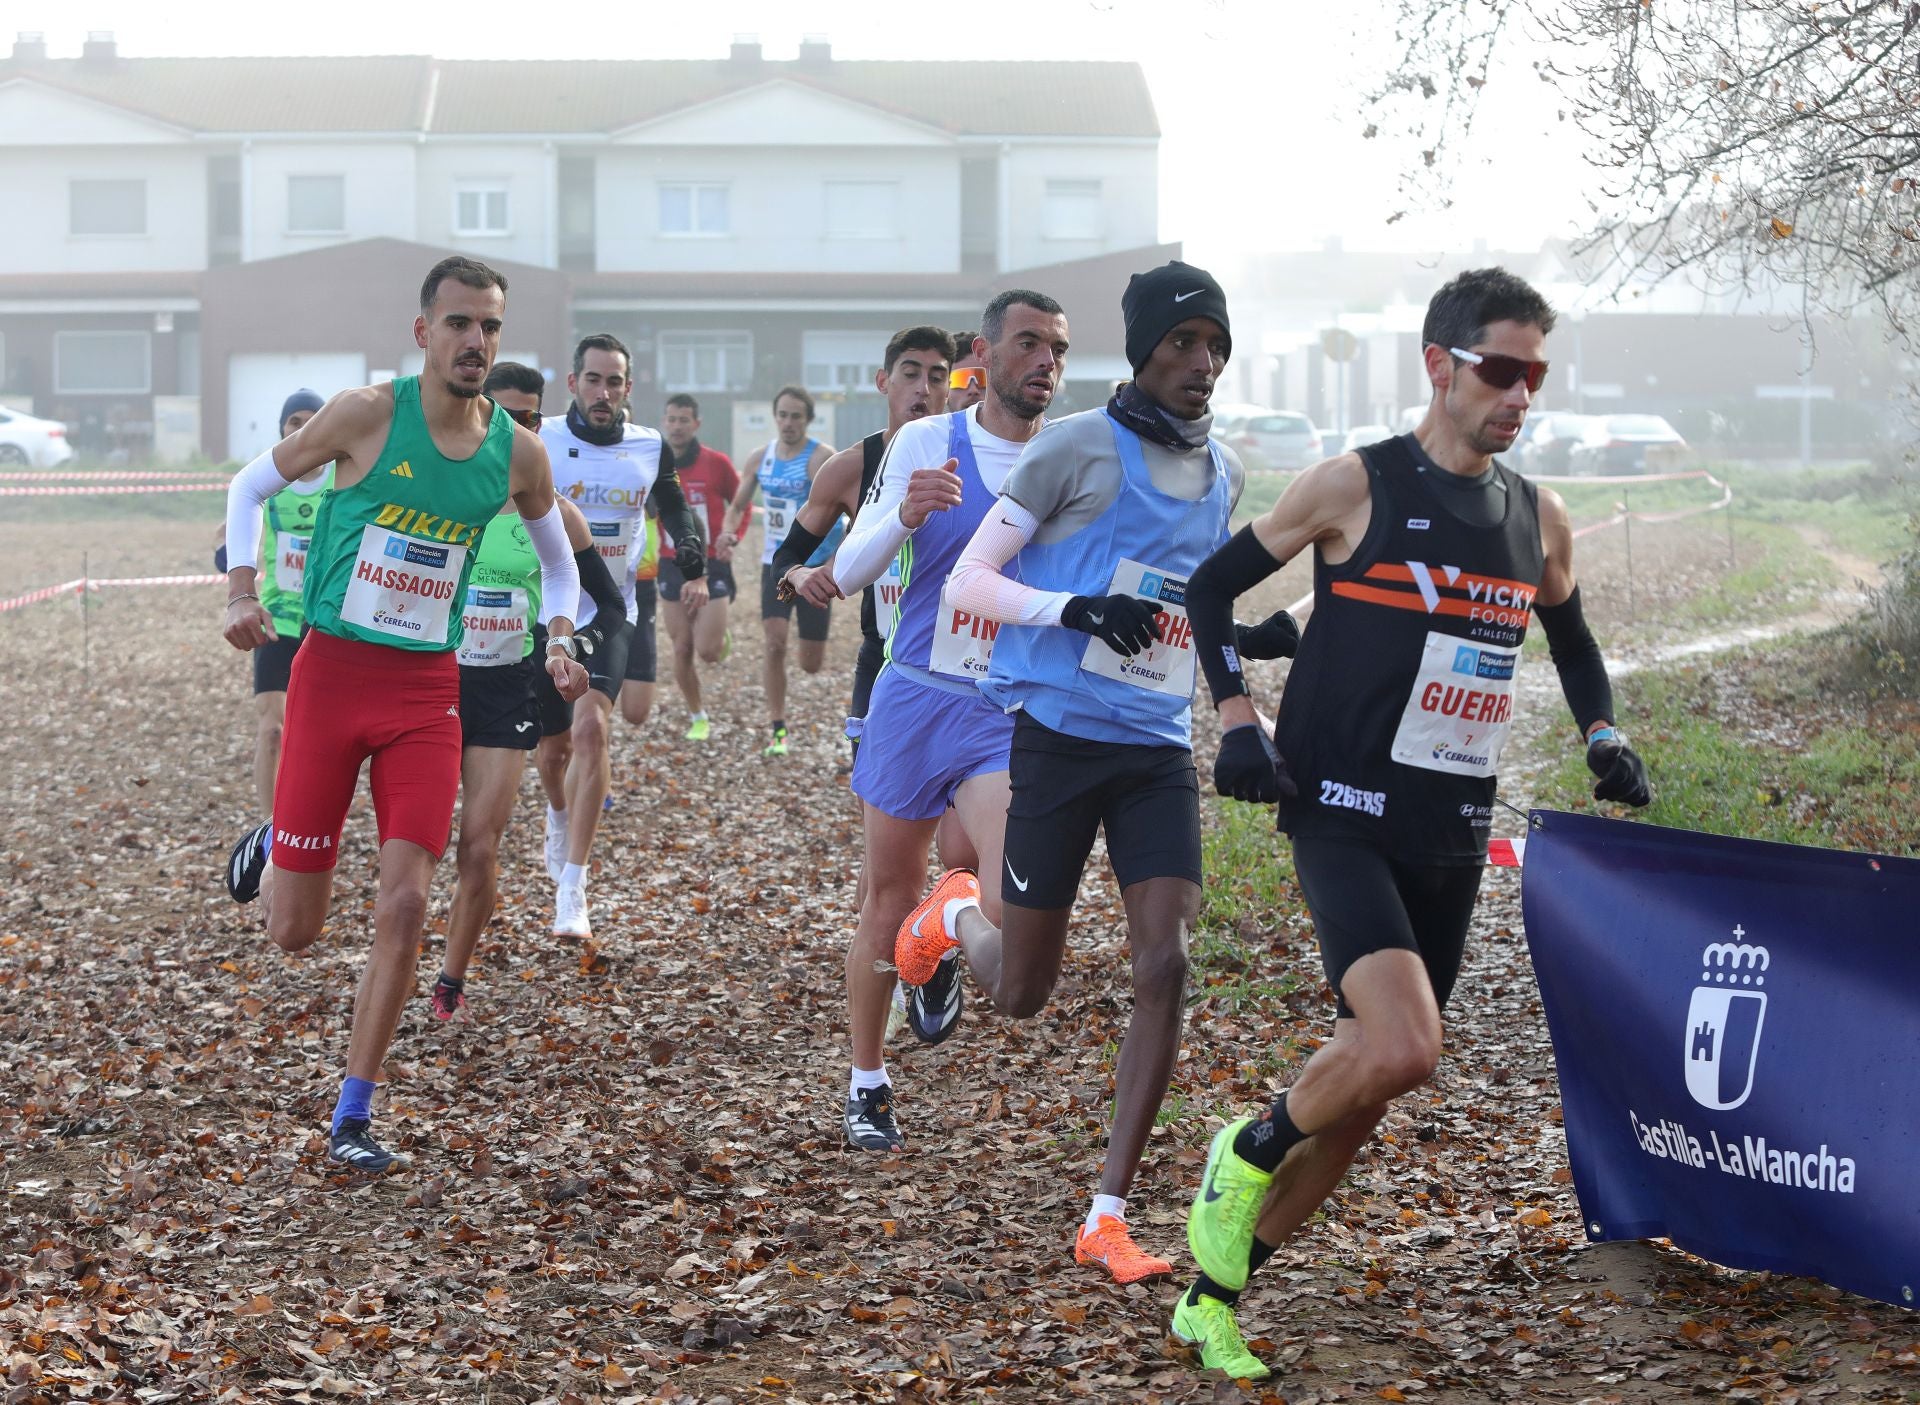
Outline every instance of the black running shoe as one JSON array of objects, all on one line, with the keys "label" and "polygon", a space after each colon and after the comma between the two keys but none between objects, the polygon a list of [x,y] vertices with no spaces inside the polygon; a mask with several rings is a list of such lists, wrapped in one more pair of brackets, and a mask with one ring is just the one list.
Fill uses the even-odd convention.
[{"label": "black running shoe", "polygon": [[905,1143],[892,1113],[890,1086],[884,1085],[877,1088],[862,1090],[849,1096],[846,1102],[844,1116],[845,1137],[849,1148],[879,1152],[904,1150]]},{"label": "black running shoe", "polygon": [[232,900],[243,904],[253,901],[258,895],[268,856],[265,840],[271,829],[270,821],[245,834],[231,851],[226,873],[226,883]]},{"label": "black running shoe", "polygon": [[410,1163],[404,1155],[386,1150],[371,1138],[369,1119],[349,1118],[329,1137],[328,1156],[331,1161],[348,1169],[373,1174],[381,1174],[392,1168],[406,1168]]},{"label": "black running shoe", "polygon": [[937,1044],[950,1037],[960,1023],[964,1007],[957,949],[953,949],[940,959],[932,976],[920,986],[908,988],[908,1023],[914,1035],[924,1044]]}]

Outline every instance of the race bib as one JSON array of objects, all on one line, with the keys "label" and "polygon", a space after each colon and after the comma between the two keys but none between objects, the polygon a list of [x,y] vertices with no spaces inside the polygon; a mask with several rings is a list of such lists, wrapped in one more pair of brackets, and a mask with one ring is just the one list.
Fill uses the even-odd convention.
[{"label": "race bib", "polygon": [[989,672],[994,641],[1001,623],[971,614],[952,606],[943,587],[941,601],[935,618],[930,663],[931,672],[976,682],[985,678]]},{"label": "race bib", "polygon": [[1394,761],[1427,770],[1481,777],[1493,777],[1512,725],[1513,679],[1520,649],[1468,642],[1452,635],[1428,632],[1417,677],[1390,751]]},{"label": "race bib", "polygon": [[1082,670],[1148,690],[1191,699],[1195,681],[1195,656],[1191,629],[1184,601],[1188,582],[1128,558],[1120,558],[1113,576],[1109,593],[1133,595],[1157,603],[1156,640],[1144,652],[1125,658],[1098,638],[1089,638],[1080,666]]},{"label": "race bib", "polygon": [[606,561],[610,572],[619,582],[633,566],[632,549],[636,525],[640,518],[633,516],[622,516],[614,519],[588,520],[589,532],[595,547]]},{"label": "race bib", "polygon": [[782,544],[801,505],[799,501],[768,494],[764,499],[764,531],[762,564],[770,564],[778,548]]},{"label": "race bib", "polygon": [[468,553],[465,545],[440,544],[407,537],[370,523],[365,528],[340,614],[343,620],[369,630],[417,642],[443,644],[447,641],[454,599]]},{"label": "race bib", "polygon": [[463,617],[464,633],[458,656],[459,665],[471,667],[493,667],[519,663],[526,651],[528,594],[524,588],[496,589],[470,585]]},{"label": "race bib", "polygon": [[898,607],[903,588],[903,582],[900,572],[900,557],[897,553],[889,562],[885,572],[874,584],[877,626],[883,640],[890,637],[894,626]]},{"label": "race bib", "polygon": [[278,538],[278,558],[276,564],[276,578],[279,589],[290,595],[297,595],[303,590],[304,570],[311,540],[310,536],[297,536],[282,531]]}]

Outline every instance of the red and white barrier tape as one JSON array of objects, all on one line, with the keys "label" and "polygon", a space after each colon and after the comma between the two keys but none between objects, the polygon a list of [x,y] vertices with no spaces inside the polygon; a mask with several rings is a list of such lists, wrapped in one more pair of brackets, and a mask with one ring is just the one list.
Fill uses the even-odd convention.
[{"label": "red and white barrier tape", "polygon": [[123,471],[52,470],[41,472],[22,472],[0,473],[0,483],[18,483],[45,484],[75,482],[96,483],[153,483],[179,481],[226,484],[232,476],[201,471]]},{"label": "red and white barrier tape", "polygon": [[1488,861],[1492,866],[1511,867],[1523,867],[1526,839],[1502,839],[1496,838],[1489,840]]},{"label": "red and white barrier tape", "polygon": [[198,585],[224,582],[228,577],[217,574],[196,574],[135,577],[127,578],[80,578],[32,591],[24,595],[0,602],[0,613],[68,594],[77,594],[84,590],[98,590],[104,588],[162,585]]},{"label": "red and white barrier tape", "polygon": [[179,492],[226,492],[228,484],[223,482],[37,487],[0,487],[0,497],[29,496],[119,495]]}]

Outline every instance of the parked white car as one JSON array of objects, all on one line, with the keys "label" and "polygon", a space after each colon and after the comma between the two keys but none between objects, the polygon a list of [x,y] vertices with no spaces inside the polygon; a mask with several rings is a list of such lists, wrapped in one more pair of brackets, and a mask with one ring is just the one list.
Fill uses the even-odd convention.
[{"label": "parked white car", "polygon": [[11,409],[0,408],[0,465],[27,466],[44,469],[58,466],[73,457],[73,449],[66,437],[66,427],[63,423],[39,418]]},{"label": "parked white car", "polygon": [[1336,453],[1351,453],[1361,448],[1395,437],[1395,431],[1387,425],[1379,424],[1355,426],[1338,436],[1327,435],[1328,444],[1327,453],[1329,457]]}]

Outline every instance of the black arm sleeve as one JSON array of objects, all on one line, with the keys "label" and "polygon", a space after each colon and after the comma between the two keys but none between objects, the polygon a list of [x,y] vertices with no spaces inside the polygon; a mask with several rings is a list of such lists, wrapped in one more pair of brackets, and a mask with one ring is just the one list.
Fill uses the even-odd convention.
[{"label": "black arm sleeve", "polygon": [[687,501],[677,473],[663,445],[658,473],[654,486],[653,495],[662,529],[671,536],[675,550],[675,562],[685,580],[697,579],[704,574],[706,543],[694,510]]},{"label": "black arm sleeve", "polygon": [[774,580],[779,581],[793,567],[803,565],[827,538],[823,535],[814,533],[797,520],[797,515],[780,547],[776,550],[771,568]]},{"label": "black arm sleeve", "polygon": [[1282,567],[1259,541],[1250,526],[1242,529],[1201,564],[1191,577],[1187,590],[1186,605],[1194,636],[1194,643],[1214,704],[1249,693],[1240,666],[1233,609],[1236,598]]},{"label": "black arm sleeve", "polygon": [[1564,693],[1583,739],[1594,722],[1613,722],[1613,696],[1602,653],[1584,619],[1579,589],[1577,585],[1567,600],[1557,606],[1535,605],[1535,611],[1546,634],[1552,659],[1561,680]]}]

